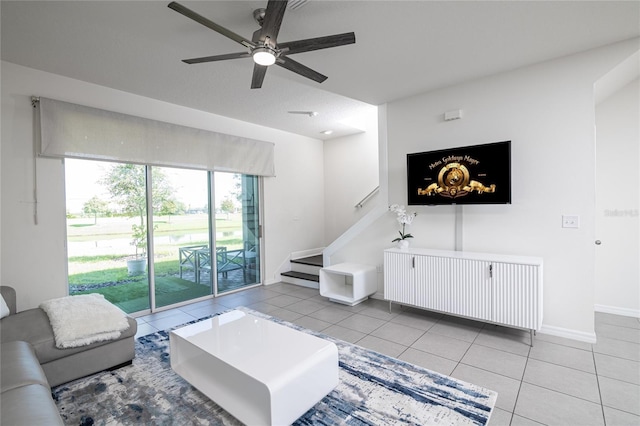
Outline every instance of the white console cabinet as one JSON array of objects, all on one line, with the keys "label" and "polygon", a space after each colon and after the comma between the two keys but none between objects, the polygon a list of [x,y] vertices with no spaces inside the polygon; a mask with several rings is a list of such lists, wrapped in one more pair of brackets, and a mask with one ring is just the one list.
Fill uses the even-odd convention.
[{"label": "white console cabinet", "polygon": [[543,263],[542,258],[454,251],[434,250],[416,248],[407,250],[387,249],[384,253],[384,297],[391,302],[447,313],[514,327],[532,330],[540,330],[542,323],[542,291]]}]

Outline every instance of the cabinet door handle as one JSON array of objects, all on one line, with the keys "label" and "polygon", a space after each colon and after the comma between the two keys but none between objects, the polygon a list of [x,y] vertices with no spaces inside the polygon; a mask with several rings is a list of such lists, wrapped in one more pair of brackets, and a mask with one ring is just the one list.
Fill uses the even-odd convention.
[{"label": "cabinet door handle", "polygon": [[489,271],[490,277],[491,279],[493,275],[492,270],[493,272],[493,265],[489,265]]},{"label": "cabinet door handle", "polygon": [[412,257],[412,268],[415,268],[415,257]]}]

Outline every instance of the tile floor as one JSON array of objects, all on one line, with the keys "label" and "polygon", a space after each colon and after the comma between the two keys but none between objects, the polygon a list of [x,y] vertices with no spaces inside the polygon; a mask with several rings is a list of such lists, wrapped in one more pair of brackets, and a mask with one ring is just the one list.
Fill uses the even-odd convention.
[{"label": "tile floor", "polygon": [[394,305],[390,314],[388,302],[371,299],[354,307],[350,307],[330,302],[315,290],[288,284],[277,283],[137,318],[139,335],[144,335],[238,306],[244,306],[382,353],[497,391],[498,397],[490,425],[640,425],[640,319],[600,313],[596,313],[597,345],[540,334],[535,339],[533,348],[529,346],[529,332],[522,331]]}]

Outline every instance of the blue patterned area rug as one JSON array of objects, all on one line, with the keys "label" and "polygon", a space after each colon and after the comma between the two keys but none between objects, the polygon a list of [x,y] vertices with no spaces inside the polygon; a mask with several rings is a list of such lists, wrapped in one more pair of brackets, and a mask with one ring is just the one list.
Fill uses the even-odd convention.
[{"label": "blue patterned area rug", "polygon": [[[487,425],[497,397],[496,392],[452,378],[298,326],[246,308],[236,308],[334,342],[339,350],[339,385],[315,406],[296,421],[294,425]],[[138,338],[136,345],[136,356],[132,365],[112,372],[104,372],[56,387],[52,391],[61,416],[66,424],[75,425],[241,425],[241,423],[172,371],[169,360],[169,336],[167,330]]]}]

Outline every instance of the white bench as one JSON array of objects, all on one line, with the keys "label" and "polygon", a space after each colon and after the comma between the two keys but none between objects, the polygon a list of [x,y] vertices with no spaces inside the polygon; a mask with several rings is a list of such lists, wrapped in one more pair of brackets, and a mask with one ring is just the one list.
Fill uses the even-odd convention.
[{"label": "white bench", "polygon": [[170,334],[170,359],[173,370],[239,420],[248,425],[290,425],[338,385],[338,352],[334,343],[238,310],[230,312],[174,330]]}]

